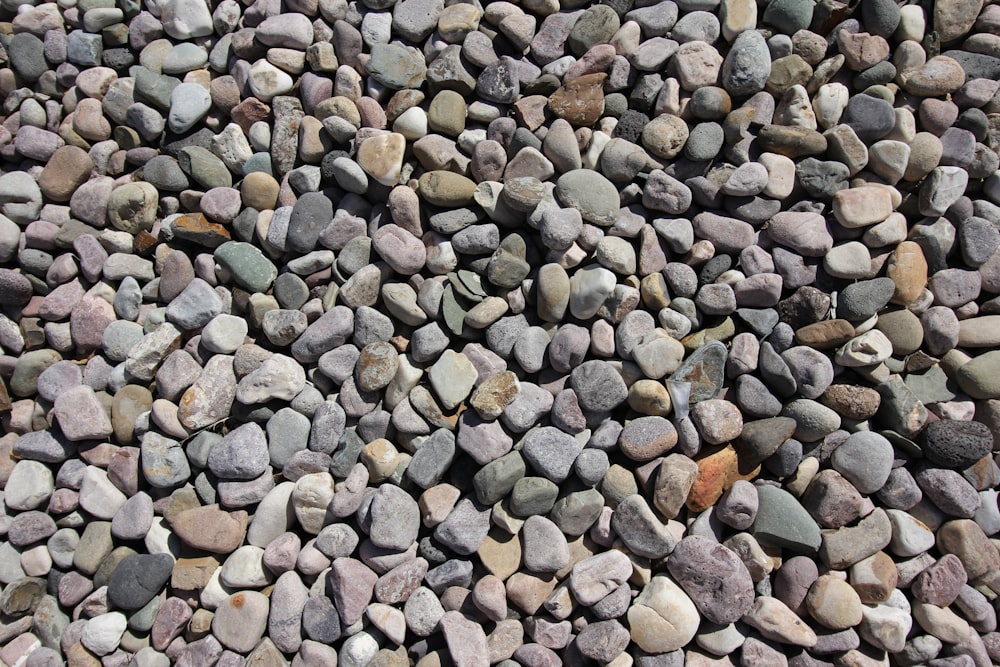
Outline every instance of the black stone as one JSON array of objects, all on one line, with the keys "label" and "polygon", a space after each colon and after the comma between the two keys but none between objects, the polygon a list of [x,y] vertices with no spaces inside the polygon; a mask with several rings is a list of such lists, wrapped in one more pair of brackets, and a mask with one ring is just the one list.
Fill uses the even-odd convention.
[{"label": "black stone", "polygon": [[649,121],[649,117],[645,114],[638,111],[628,110],[620,115],[613,134],[614,137],[622,138],[633,143],[638,143],[639,138],[644,128]]},{"label": "black stone", "polygon": [[884,277],[850,284],[839,294],[837,310],[838,317],[854,322],[862,321],[874,315],[887,305],[895,290],[895,285],[891,279]]},{"label": "black stone", "polygon": [[129,611],[140,609],[150,602],[159,593],[170,578],[174,561],[170,554],[134,554],[123,559],[111,574],[108,584],[108,599],[115,608]]},{"label": "black stone", "polygon": [[962,469],[972,465],[991,452],[993,444],[993,438],[989,428],[983,423],[974,421],[940,420],[929,425],[922,434],[922,446],[926,458],[934,464],[951,469]]}]

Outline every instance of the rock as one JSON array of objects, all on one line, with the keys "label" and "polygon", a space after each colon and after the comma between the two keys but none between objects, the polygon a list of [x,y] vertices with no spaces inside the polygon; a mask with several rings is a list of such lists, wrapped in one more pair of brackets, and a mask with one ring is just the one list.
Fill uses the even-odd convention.
[{"label": "rock", "polygon": [[653,577],[634,601],[627,614],[633,640],[644,652],[661,654],[680,649],[690,642],[697,631],[700,621],[697,608],[680,587],[663,575]]},{"label": "rock", "polygon": [[760,486],[758,490],[759,507],[757,515],[750,532],[763,544],[777,546],[805,553],[814,552],[819,549],[821,541],[819,529],[815,522],[789,492],[770,486]]},{"label": "rock", "polygon": [[242,591],[226,598],[216,610],[211,625],[212,633],[222,645],[236,652],[247,653],[257,645],[267,628],[269,602],[267,597],[257,591]]},{"label": "rock", "polygon": [[174,560],[169,554],[137,554],[127,557],[118,564],[108,582],[108,598],[117,608],[130,611],[142,608],[160,592],[170,577],[173,568]]},{"label": "rock", "polygon": [[749,572],[734,552],[706,538],[698,536],[689,536],[679,541],[668,561],[668,568],[672,576],[691,598],[703,616],[713,623],[724,625],[735,621],[749,610],[754,598],[753,585]]}]

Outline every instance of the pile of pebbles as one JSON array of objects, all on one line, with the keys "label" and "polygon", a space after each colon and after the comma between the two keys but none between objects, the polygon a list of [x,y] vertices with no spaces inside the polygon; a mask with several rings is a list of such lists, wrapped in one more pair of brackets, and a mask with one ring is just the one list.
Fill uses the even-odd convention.
[{"label": "pile of pebbles", "polygon": [[0,380],[0,664],[22,667],[519,665],[987,666],[1000,662],[1000,465],[1000,4],[954,0],[899,5],[893,0],[537,0],[449,3],[438,0],[63,0],[39,3],[0,0],[0,34]]}]

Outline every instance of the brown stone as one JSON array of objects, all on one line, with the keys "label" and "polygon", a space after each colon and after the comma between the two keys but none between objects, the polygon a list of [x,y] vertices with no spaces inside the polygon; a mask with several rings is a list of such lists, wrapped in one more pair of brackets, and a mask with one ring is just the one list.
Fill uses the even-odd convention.
[{"label": "brown stone", "polygon": [[471,397],[470,403],[483,419],[489,420],[498,418],[509,404],[516,399],[520,392],[520,384],[514,372],[507,371],[490,376],[476,388]]},{"label": "brown stone", "polygon": [[796,126],[782,126],[773,124],[762,127],[758,135],[757,140],[763,149],[791,158],[810,155],[817,155],[825,152],[827,148],[827,139],[817,131],[809,128]]},{"label": "brown stone", "polygon": [[73,194],[83,183],[87,181],[94,167],[93,162],[87,152],[81,148],[66,144],[55,151],[42,171],[38,178],[38,185],[43,194],[54,201],[61,202],[68,202]]},{"label": "brown stone", "polygon": [[180,512],[173,520],[171,525],[174,531],[183,542],[194,548],[213,553],[227,554],[237,549],[242,543],[246,533],[248,518],[247,512],[242,510],[230,513],[223,510],[217,505],[209,505]]},{"label": "brown stone", "polygon": [[928,265],[921,248],[915,241],[902,241],[891,254],[887,263],[886,274],[895,284],[895,291],[891,302],[904,306],[908,306],[918,298],[927,284],[928,276]]},{"label": "brown stone", "polygon": [[839,319],[816,322],[805,326],[795,331],[795,338],[799,344],[820,350],[829,350],[843,345],[855,336],[855,330],[850,321]]},{"label": "brown stone", "polygon": [[515,116],[521,125],[533,132],[547,120],[546,107],[548,103],[548,98],[543,95],[531,95],[522,98],[515,102],[513,106]]},{"label": "brown stone", "polygon": [[229,232],[222,224],[210,222],[203,213],[183,215],[173,222],[173,234],[178,238],[209,248],[215,248],[232,239]]},{"label": "brown stone", "polygon": [[877,391],[871,388],[845,384],[833,384],[820,396],[819,401],[824,405],[832,409],[843,417],[859,421],[867,419],[875,415],[880,405],[881,398]]},{"label": "brown stone", "polygon": [[242,200],[244,204],[259,211],[274,209],[276,204],[280,186],[274,177],[264,172],[252,172],[244,178],[240,188]]},{"label": "brown stone", "polygon": [[179,558],[174,565],[171,578],[171,587],[178,590],[189,591],[203,589],[209,582],[213,574],[220,566],[220,562],[213,556],[206,556],[197,558]]},{"label": "brown stone", "polygon": [[879,551],[873,555],[852,565],[849,574],[849,582],[858,594],[863,604],[878,604],[888,600],[898,581],[898,571],[892,558],[883,551]]},{"label": "brown stone", "polygon": [[943,524],[939,529],[937,535],[937,547],[943,554],[953,554],[959,558],[963,565],[969,580],[973,585],[988,584],[995,590],[1000,589],[1000,553],[987,537],[980,526],[970,519],[957,519]]},{"label": "brown stone", "polygon": [[149,255],[158,243],[158,238],[146,230],[139,230],[135,236],[133,242],[133,250],[135,254],[142,256]]},{"label": "brown stone", "polygon": [[233,121],[239,125],[245,134],[249,134],[250,128],[255,122],[267,120],[270,116],[271,112],[271,108],[261,101],[254,97],[249,97],[238,104],[231,110],[230,115]]},{"label": "brown stone", "polygon": [[5,383],[1,377],[0,379],[0,413],[6,413],[10,411],[12,406],[11,399]]},{"label": "brown stone", "polygon": [[566,120],[576,126],[590,126],[597,122],[604,110],[604,98],[603,83],[607,75],[603,73],[582,75],[557,89],[549,98],[549,109],[557,116]]},{"label": "brown stone", "polygon": [[691,512],[700,512],[714,505],[724,492],[739,480],[751,481],[759,475],[760,465],[748,470],[741,470],[739,457],[732,444],[721,447],[704,449],[703,454],[697,459],[698,473],[685,504]]}]

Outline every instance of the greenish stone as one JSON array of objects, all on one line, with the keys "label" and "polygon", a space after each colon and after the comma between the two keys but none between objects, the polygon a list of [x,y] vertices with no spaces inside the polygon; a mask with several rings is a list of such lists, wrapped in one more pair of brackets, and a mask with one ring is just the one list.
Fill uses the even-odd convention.
[{"label": "greenish stone", "polygon": [[333,455],[329,470],[332,475],[339,479],[346,479],[357,462],[366,443],[356,432],[355,427],[351,427],[344,432],[339,444],[330,442],[330,447],[338,447]]},{"label": "greenish stone", "polygon": [[181,83],[181,79],[156,73],[142,66],[138,66],[131,69],[135,81],[133,94],[136,101],[143,102],[155,107],[164,112],[169,111],[170,101],[170,95],[175,87]]},{"label": "greenish stone", "polygon": [[877,414],[877,418],[885,427],[907,437],[915,436],[922,429],[928,418],[928,410],[909,387],[899,376],[893,376],[888,380],[879,384],[876,388],[881,398],[880,405]]},{"label": "greenish stone", "polygon": [[472,479],[478,500],[485,505],[492,505],[507,495],[514,487],[517,481],[524,477],[526,470],[526,465],[520,453],[514,451],[492,461],[481,468]]},{"label": "greenish stone", "polygon": [[940,366],[936,365],[923,374],[908,374],[905,379],[905,383],[921,403],[927,404],[952,401],[956,395],[953,390],[953,383]]},{"label": "greenish stone", "polygon": [[186,146],[180,150],[177,158],[182,170],[192,178],[207,189],[219,187],[232,187],[232,174],[221,160],[207,149],[199,146]]},{"label": "greenish stone", "polygon": [[676,382],[691,382],[691,391],[689,399],[690,404],[714,398],[721,388],[724,380],[724,373],[728,352],[726,346],[718,341],[712,341],[696,350],[669,379]]},{"label": "greenish stone", "polygon": [[455,295],[452,283],[445,286],[442,298],[442,309],[444,316],[446,326],[454,335],[461,335],[464,327],[464,320],[466,315],[466,311],[459,303]]},{"label": "greenish stone", "polygon": [[978,356],[960,367],[955,374],[958,384],[964,392],[977,399],[991,399],[1000,397],[1000,351],[991,351]]},{"label": "greenish stone", "polygon": [[523,517],[546,514],[551,510],[557,499],[559,491],[558,485],[543,477],[523,477],[515,483],[511,493],[510,509],[513,513]]},{"label": "greenish stone", "polygon": [[462,276],[453,272],[448,274],[449,282],[445,289],[451,288],[457,297],[464,299],[474,304],[481,302],[486,295],[483,291],[481,287],[479,276],[468,271],[462,271],[467,276]]},{"label": "greenish stone", "polygon": [[558,499],[548,517],[569,537],[577,537],[590,529],[600,516],[604,506],[604,497],[595,489],[588,489],[572,493]]},{"label": "greenish stone", "polygon": [[531,266],[525,261],[526,251],[526,245],[523,238],[517,234],[511,234],[504,238],[492,257],[487,268],[487,278],[492,284],[505,289],[512,289],[520,285],[530,272]]},{"label": "greenish stone", "polygon": [[393,89],[419,89],[427,77],[427,68],[423,54],[415,47],[396,44],[374,44],[371,49],[371,57],[366,66],[369,74],[379,83]]},{"label": "greenish stone", "polygon": [[277,269],[271,261],[265,257],[259,249],[248,243],[232,241],[222,244],[214,251],[215,260],[232,275],[234,280],[239,286],[252,292],[266,292],[277,276]]},{"label": "greenish stone", "polygon": [[586,10],[575,23],[566,42],[574,56],[580,57],[595,45],[609,42],[620,27],[621,23],[620,18],[613,8],[607,5],[595,5]]},{"label": "greenish stone", "polygon": [[244,175],[248,175],[254,172],[262,172],[267,174],[273,176],[272,163],[270,154],[266,152],[260,152],[254,154],[246,160],[243,167]]},{"label": "greenish stone", "polygon": [[474,272],[464,269],[460,269],[456,274],[459,280],[471,294],[478,296],[480,300],[488,296],[487,292],[483,289],[480,276]]},{"label": "greenish stone", "polygon": [[763,15],[763,21],[789,36],[800,30],[808,29],[812,20],[815,3],[811,0],[772,0],[767,6]]},{"label": "greenish stone", "polygon": [[779,488],[768,485],[757,486],[759,506],[756,518],[750,532],[762,544],[782,548],[801,553],[814,553],[820,548],[821,536],[819,527],[802,506],[790,493]]},{"label": "greenish stone", "polygon": [[62,360],[62,356],[57,351],[44,349],[27,352],[17,359],[13,373],[10,379],[9,387],[12,394],[17,397],[26,397],[33,396],[37,390],[37,381],[40,374],[50,366]]}]

